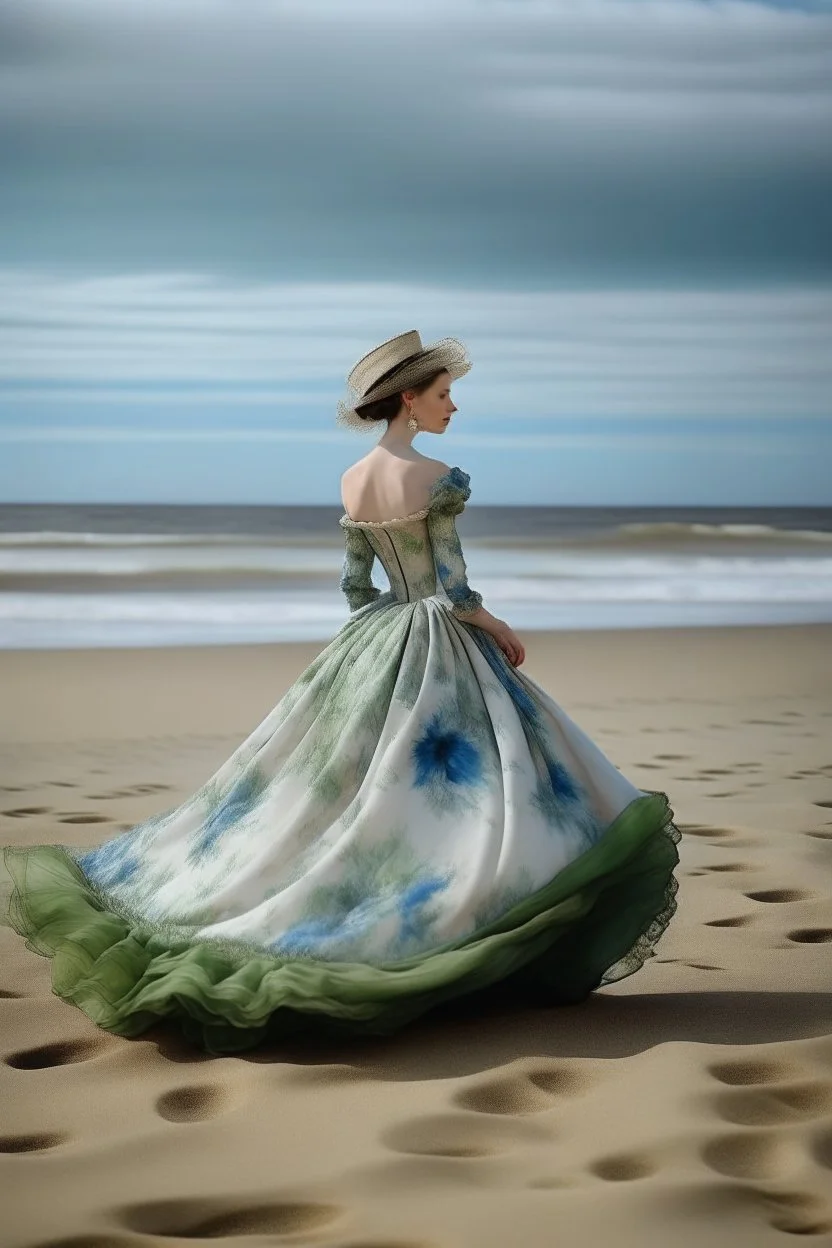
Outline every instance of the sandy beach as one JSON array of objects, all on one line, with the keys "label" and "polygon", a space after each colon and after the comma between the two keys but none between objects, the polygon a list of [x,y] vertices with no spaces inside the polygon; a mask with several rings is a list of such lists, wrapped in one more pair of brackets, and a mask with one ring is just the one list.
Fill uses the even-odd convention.
[{"label": "sandy beach", "polygon": [[[498,1248],[604,1244],[636,1248],[673,1238],[679,1248],[781,1246],[789,1233],[832,1245],[832,625],[521,633],[528,653],[524,667],[636,785],[667,793],[681,832],[678,909],[654,957],[637,973],[573,1007],[419,1021],[395,1037],[316,1046],[307,1042],[217,1059],[204,1055],[163,1025],[131,1041],[104,1032],[51,992],[50,963],[0,927],[0,1182],[3,1210],[0,1248],[132,1248],[220,1239],[229,1245],[320,1244],[332,1248]],[[205,781],[323,647],[318,642],[247,647],[0,653],[0,843],[91,845],[177,803]]]}]

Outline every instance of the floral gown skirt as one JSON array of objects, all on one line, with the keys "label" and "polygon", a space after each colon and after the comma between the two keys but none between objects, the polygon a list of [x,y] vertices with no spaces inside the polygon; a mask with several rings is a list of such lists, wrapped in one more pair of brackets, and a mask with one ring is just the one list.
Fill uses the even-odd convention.
[{"label": "floral gown skirt", "polygon": [[634,973],[650,956],[676,909],[679,832],[665,794],[637,789],[535,681],[510,665],[490,635],[460,618],[434,594],[407,601],[374,591],[305,670],[264,720],[206,784],[181,805],[93,848],[46,845],[4,850],[2,917],[36,951],[52,958],[53,990],[107,1030],[130,1037],[169,1017],[210,1053],[231,1052],[306,1030],[338,1035],[391,1033],[441,1003],[462,997],[473,1011],[484,997],[520,1005],[561,1005],[582,1001],[596,988]]}]

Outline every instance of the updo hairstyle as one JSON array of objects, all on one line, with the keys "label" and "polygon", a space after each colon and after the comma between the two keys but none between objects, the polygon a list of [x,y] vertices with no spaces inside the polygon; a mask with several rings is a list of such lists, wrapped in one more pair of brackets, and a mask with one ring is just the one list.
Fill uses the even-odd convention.
[{"label": "updo hairstyle", "polygon": [[356,413],[362,420],[371,421],[387,420],[388,424],[399,414],[402,404],[402,394],[404,390],[412,391],[416,394],[421,395],[433,384],[440,375],[448,370],[444,367],[435,371],[424,380],[404,387],[402,392],[397,392],[389,396],[355,408]]}]

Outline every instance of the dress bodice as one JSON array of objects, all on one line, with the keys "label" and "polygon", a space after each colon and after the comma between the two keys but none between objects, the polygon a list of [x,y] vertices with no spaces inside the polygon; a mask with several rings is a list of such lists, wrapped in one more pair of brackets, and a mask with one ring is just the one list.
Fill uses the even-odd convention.
[{"label": "dress bodice", "polygon": [[377,599],[382,592],[371,581],[372,564],[377,556],[390,582],[390,595],[396,603],[410,603],[436,594],[443,588],[451,601],[454,614],[464,615],[477,611],[483,598],[468,585],[466,567],[455,525],[455,516],[462,511],[470,494],[469,475],[456,466],[433,482],[426,507],[408,515],[377,522],[352,520],[346,513],[339,519],[345,535],[345,558],[341,586],[353,612]]},{"label": "dress bodice", "polygon": [[392,593],[397,601],[408,602],[435,594],[438,588],[437,577],[428,528],[427,511],[406,518],[380,523],[359,525],[366,540],[381,563],[387,575]]}]

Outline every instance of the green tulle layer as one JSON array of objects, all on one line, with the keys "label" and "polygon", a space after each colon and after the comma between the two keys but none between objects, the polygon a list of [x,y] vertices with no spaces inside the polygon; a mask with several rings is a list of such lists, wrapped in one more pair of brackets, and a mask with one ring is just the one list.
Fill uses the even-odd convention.
[{"label": "green tulle layer", "polygon": [[595,988],[633,974],[650,956],[676,909],[679,832],[665,794],[650,792],[632,801],[608,828],[602,839],[548,883],[471,937],[403,961],[380,964],[330,962],[309,958],[285,959],[252,949],[234,951],[198,936],[178,940],[152,924],[125,917],[88,881],[64,845],[4,849],[6,902],[0,920],[25,937],[29,949],[52,958],[52,991],[85,1012],[101,1028],[127,1037],[140,1034],[162,1019],[175,1019],[188,1039],[213,1054],[246,1050],[266,1041],[309,1031],[334,1036],[390,1034],[442,1003],[460,998],[473,1010],[482,999],[521,1005],[566,1005],[584,1000]]}]

